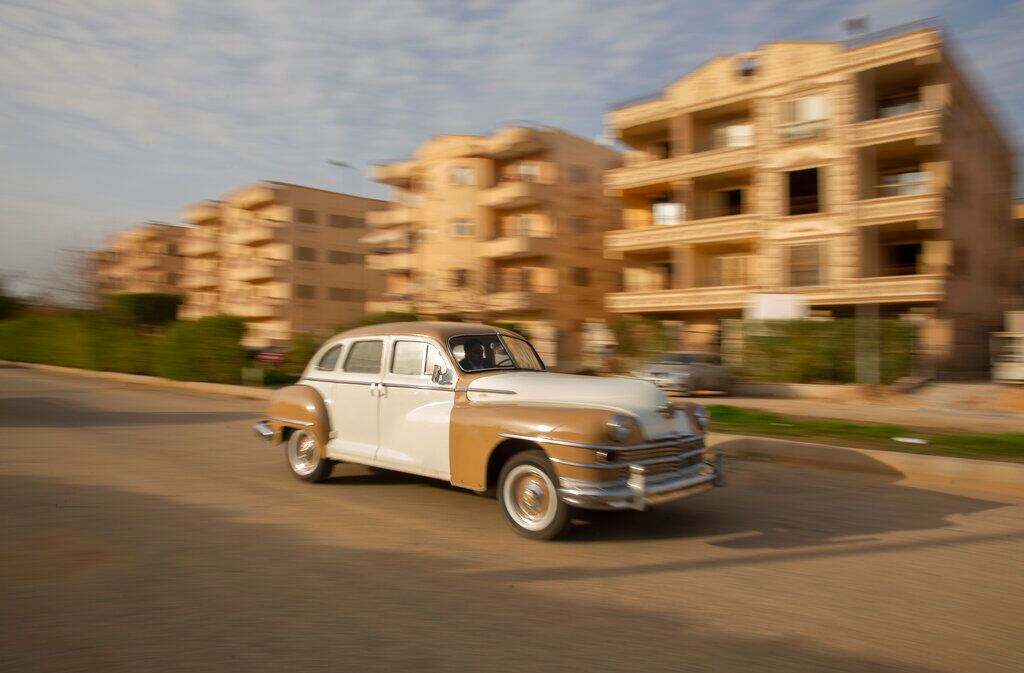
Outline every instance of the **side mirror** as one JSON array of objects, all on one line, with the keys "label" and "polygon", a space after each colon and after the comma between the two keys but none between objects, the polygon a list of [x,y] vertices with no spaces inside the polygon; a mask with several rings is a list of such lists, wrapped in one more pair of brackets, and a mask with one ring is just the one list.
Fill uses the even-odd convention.
[{"label": "side mirror", "polygon": [[436,383],[440,383],[444,373],[442,367],[438,364],[434,364],[431,375],[431,381],[436,384]]}]

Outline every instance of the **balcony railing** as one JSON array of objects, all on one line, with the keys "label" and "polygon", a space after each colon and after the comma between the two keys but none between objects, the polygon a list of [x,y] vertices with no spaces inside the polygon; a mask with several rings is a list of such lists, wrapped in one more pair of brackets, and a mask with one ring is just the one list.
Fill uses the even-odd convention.
[{"label": "balcony railing", "polygon": [[384,210],[370,211],[366,213],[366,221],[370,226],[381,227],[387,227],[406,224],[410,224],[422,221],[422,210],[418,208],[406,207],[398,207]]},{"label": "balcony railing", "polygon": [[494,259],[503,258],[520,258],[544,256],[554,253],[555,239],[521,235],[517,236],[503,237],[484,242],[481,248],[481,256]]},{"label": "balcony railing", "polygon": [[685,178],[725,172],[753,166],[756,161],[757,154],[754,147],[739,147],[722,149],[684,155],[650,162],[645,164],[615,169],[605,172],[605,187],[612,190],[624,190],[650,186]]},{"label": "balcony railing", "polygon": [[942,211],[942,196],[935,192],[925,192],[916,194],[887,196],[858,200],[856,211],[858,225],[865,226],[895,222],[912,221],[941,217]]},{"label": "balcony railing", "polygon": [[277,274],[280,267],[278,263],[270,260],[253,260],[253,261],[241,263],[228,271],[228,277],[234,280],[246,282],[261,282],[273,280]]},{"label": "balcony railing", "polygon": [[755,238],[760,235],[760,221],[754,213],[732,216],[689,221],[680,224],[632,229],[624,229],[608,232],[605,236],[605,248],[609,251],[635,251],[668,247],[679,244],[708,242]]},{"label": "balcony railing", "polygon": [[216,255],[219,251],[219,245],[216,239],[208,237],[188,237],[182,244],[181,251],[184,256],[189,257],[203,257]]},{"label": "balcony railing", "polygon": [[487,299],[487,309],[492,312],[529,312],[546,310],[550,305],[550,294],[542,293],[532,289],[525,290],[510,290],[493,292]]},{"label": "balcony railing", "polygon": [[365,256],[366,267],[371,270],[388,271],[405,271],[415,269],[417,259],[415,253],[405,252],[394,252],[383,254],[373,254]]},{"label": "balcony railing", "polygon": [[757,290],[752,286],[734,286],[730,287],[714,287],[671,289],[656,291],[609,293],[605,299],[605,306],[609,312],[620,313],[702,310],[730,310],[741,309],[746,305],[749,294]]},{"label": "balcony railing", "polygon": [[535,182],[515,181],[503,181],[494,187],[484,190],[481,194],[480,202],[483,206],[501,209],[507,209],[527,207],[541,204],[551,198],[551,186]]},{"label": "balcony railing", "polygon": [[937,109],[926,108],[904,114],[860,122],[854,126],[854,142],[859,146],[873,145],[928,136],[941,133],[941,112]]},{"label": "balcony railing", "polygon": [[823,119],[817,119],[815,120],[810,120],[787,123],[779,127],[779,134],[783,141],[788,142],[792,142],[814,138],[823,135],[827,128],[827,121]]}]

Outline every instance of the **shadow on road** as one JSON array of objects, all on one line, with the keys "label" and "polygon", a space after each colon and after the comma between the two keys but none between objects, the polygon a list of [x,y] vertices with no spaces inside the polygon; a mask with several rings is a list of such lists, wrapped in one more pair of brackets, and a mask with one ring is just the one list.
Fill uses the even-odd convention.
[{"label": "shadow on road", "polygon": [[[721,632],[704,624],[616,604],[614,609],[570,592],[523,588],[511,577],[466,573],[477,560],[320,544],[303,538],[301,529],[240,520],[231,513],[121,490],[25,477],[0,477],[0,510],[12,515],[0,519],[0,576],[4,577],[5,599],[0,606],[0,653],[9,670],[230,670],[261,671],[310,670],[520,671],[525,660],[535,669],[564,671],[681,670],[821,672],[825,670],[924,673],[930,670],[897,659],[879,660],[795,637],[773,638]],[[310,512],[320,522],[331,521],[331,512]]]},{"label": "shadow on road", "polygon": [[204,411],[118,411],[98,408],[64,397],[41,397],[0,398],[0,427],[15,428],[78,428],[216,423],[256,418],[252,412]]}]

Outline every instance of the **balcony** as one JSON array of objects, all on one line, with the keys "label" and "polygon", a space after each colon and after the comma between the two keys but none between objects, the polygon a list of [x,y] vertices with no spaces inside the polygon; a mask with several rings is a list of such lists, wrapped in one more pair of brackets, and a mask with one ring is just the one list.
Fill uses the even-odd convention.
[{"label": "balcony", "polygon": [[394,252],[396,253],[376,254],[370,254],[365,257],[366,268],[370,270],[385,271],[408,271],[416,268],[416,257],[415,253],[405,252]]},{"label": "balcony", "polygon": [[273,280],[277,274],[277,269],[280,269],[279,265],[269,260],[255,260],[248,262],[244,262],[229,270],[228,277],[233,280],[256,283]]},{"label": "balcony", "polygon": [[211,237],[205,237],[195,236],[193,237],[187,237],[182,244],[181,251],[182,255],[189,257],[204,257],[217,255],[219,252],[219,245],[217,240]]},{"label": "balcony", "polygon": [[276,196],[276,191],[272,187],[262,184],[256,184],[241,189],[232,194],[229,198],[229,202],[232,206],[243,209],[252,210],[258,209],[274,203]]},{"label": "balcony", "polygon": [[935,192],[925,192],[923,193],[880,197],[861,200],[857,202],[857,224],[861,226],[868,226],[896,222],[923,220],[941,217],[943,209],[942,195]]},{"label": "balcony", "polygon": [[219,219],[221,214],[221,208],[220,204],[213,202],[200,202],[186,207],[182,212],[181,216],[184,221],[194,225],[199,226],[213,222]]},{"label": "balcony", "polygon": [[480,256],[494,259],[505,258],[509,259],[545,256],[553,254],[555,245],[555,239],[530,236],[513,236],[500,238],[484,242],[481,247]]},{"label": "balcony", "polygon": [[132,269],[139,270],[155,269],[159,267],[161,262],[161,256],[155,253],[141,252],[129,259],[126,265]]},{"label": "balcony", "polygon": [[681,179],[731,171],[753,166],[756,161],[756,151],[754,147],[731,147],[652,161],[648,163],[610,170],[605,173],[605,187],[610,190],[624,190],[650,186]]},{"label": "balcony", "polygon": [[366,221],[368,225],[376,227],[388,227],[400,225],[416,223],[422,221],[422,210],[418,208],[402,207],[397,207],[383,210],[370,211],[366,213]]},{"label": "balcony", "polygon": [[749,213],[731,216],[694,220],[672,225],[658,225],[635,229],[624,229],[608,232],[605,236],[605,250],[619,252],[638,251],[668,247],[672,245],[756,238],[760,235],[760,224],[757,216]]},{"label": "balcony", "polygon": [[503,160],[540,152],[547,147],[544,129],[519,126],[505,128],[486,140],[468,154],[471,156],[480,156]]},{"label": "balcony", "polygon": [[926,138],[935,142],[939,141],[942,119],[941,112],[937,109],[925,109],[904,114],[861,122],[854,126],[854,143],[859,146],[866,146],[911,139]]},{"label": "balcony", "polygon": [[682,311],[733,310],[745,308],[750,294],[759,290],[754,286],[728,286],[720,287],[683,288],[660,290],[611,293],[605,296],[605,304],[606,310],[613,313],[667,312]]},{"label": "balcony", "polygon": [[182,282],[182,286],[187,289],[194,290],[210,289],[218,287],[218,279],[216,275],[211,273],[192,273],[187,275]]},{"label": "balcony", "polygon": [[497,209],[510,209],[523,208],[538,205],[551,199],[551,185],[525,181],[506,181],[481,192],[480,205]]},{"label": "balcony", "polygon": [[532,312],[546,310],[549,306],[551,294],[541,293],[530,290],[519,290],[517,291],[505,291],[492,293],[487,299],[487,311],[494,313],[523,312]]},{"label": "balcony", "polygon": [[872,303],[916,303],[941,301],[945,294],[945,277],[940,274],[915,274],[908,275],[862,278],[852,279],[838,286],[800,290],[788,290],[804,295],[809,303],[818,305]]},{"label": "balcony", "polygon": [[392,299],[382,298],[381,300],[371,301],[367,301],[365,305],[365,309],[367,313],[384,313],[388,312],[405,313],[416,313],[415,304],[411,298],[403,299]]},{"label": "balcony", "polygon": [[661,98],[660,93],[658,98],[616,108],[610,111],[607,116],[609,126],[618,130],[626,129],[667,119],[674,114],[673,101]]},{"label": "balcony", "polygon": [[372,167],[371,176],[373,180],[396,187],[404,188],[408,188],[412,181],[413,172],[416,166],[416,161],[409,160],[395,163],[376,165]]},{"label": "balcony", "polygon": [[251,301],[227,304],[224,308],[226,314],[252,320],[264,320],[276,318],[279,314],[279,302],[267,299],[257,299]]},{"label": "balcony", "polygon": [[229,236],[230,241],[237,244],[251,246],[260,245],[274,240],[280,223],[264,220],[263,221],[253,222],[239,229],[234,230]]}]

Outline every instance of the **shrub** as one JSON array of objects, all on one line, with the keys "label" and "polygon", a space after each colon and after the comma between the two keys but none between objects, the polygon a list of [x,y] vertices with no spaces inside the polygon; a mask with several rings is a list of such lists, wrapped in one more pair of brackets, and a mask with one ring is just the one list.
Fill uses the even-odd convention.
[{"label": "shrub", "polygon": [[671,339],[667,328],[660,321],[644,318],[623,317],[613,320],[609,326],[613,333],[617,344],[616,354],[627,358],[646,359],[666,351],[669,347]]},{"label": "shrub", "polygon": [[178,307],[182,302],[182,297],[176,294],[160,293],[131,293],[116,295],[111,298],[111,312],[117,321],[134,326],[155,326],[162,325],[172,322],[176,319]]},{"label": "shrub", "polygon": [[160,376],[180,380],[205,381],[223,383],[240,383],[241,371],[246,364],[246,353],[240,342],[244,332],[244,321],[239,318],[224,316],[212,316],[193,321],[176,322],[160,340],[156,355],[156,371]]}]

